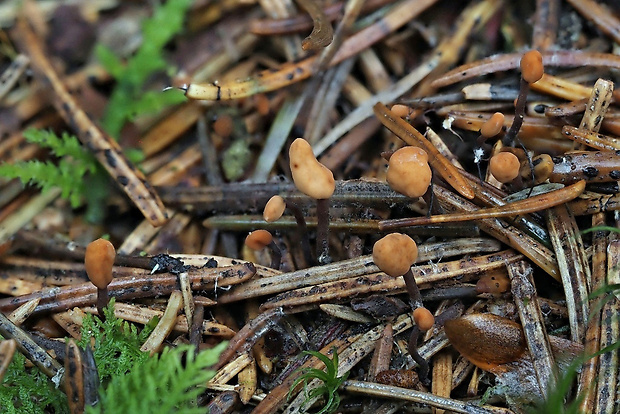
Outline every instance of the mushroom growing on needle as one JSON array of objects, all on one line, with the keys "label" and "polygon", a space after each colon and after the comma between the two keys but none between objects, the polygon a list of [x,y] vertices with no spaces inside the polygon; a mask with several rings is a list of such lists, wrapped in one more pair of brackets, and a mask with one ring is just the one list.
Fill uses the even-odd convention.
[{"label": "mushroom growing on needle", "polygon": [[418,257],[418,250],[415,241],[408,236],[400,233],[391,233],[376,242],[373,247],[373,261],[381,270],[390,276],[395,277],[402,276],[408,293],[410,297],[414,320],[416,324],[413,326],[409,341],[408,348],[410,354],[414,360],[420,367],[419,375],[422,382],[427,382],[428,378],[429,364],[419,353],[417,347],[417,342],[420,331],[428,331],[434,324],[434,316],[423,306],[421,295],[410,267]]},{"label": "mushroom growing on needle", "polygon": [[99,316],[103,319],[104,315],[103,309],[107,306],[108,300],[108,286],[111,282],[113,278],[112,271],[116,253],[115,249],[111,242],[101,238],[92,242],[87,246],[85,254],[85,268],[90,281],[97,287],[97,308]]},{"label": "mushroom growing on needle", "polygon": [[309,143],[302,138],[297,138],[291,145],[289,151],[290,166],[293,180],[298,190],[312,198],[317,199],[317,259],[319,263],[325,264],[330,262],[328,245],[329,207],[329,200],[335,189],[335,181],[332,172],[317,160]]}]

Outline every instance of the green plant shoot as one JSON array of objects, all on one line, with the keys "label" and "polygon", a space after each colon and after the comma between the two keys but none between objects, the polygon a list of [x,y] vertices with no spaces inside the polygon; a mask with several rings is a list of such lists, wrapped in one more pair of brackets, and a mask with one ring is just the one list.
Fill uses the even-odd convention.
[{"label": "green plant shoot", "polygon": [[[290,398],[292,394],[299,384],[303,383],[306,397],[304,404],[304,408],[313,399],[323,396],[326,400],[325,404],[317,414],[330,414],[336,411],[340,403],[340,397],[338,392],[338,388],[348,377],[348,372],[338,378],[338,355],[336,347],[332,348],[334,358],[330,359],[325,355],[317,351],[303,351],[304,354],[313,356],[321,360],[325,366],[325,371],[314,368],[301,368],[302,374],[292,385],[289,391],[288,398]],[[315,379],[322,381],[321,385],[308,391],[308,383]]]},{"label": "green plant shoot", "polygon": [[98,45],[95,52],[99,60],[106,69],[115,79],[117,83],[113,91],[102,122],[103,127],[112,137],[117,137],[126,121],[131,120],[137,115],[156,112],[170,105],[180,103],[186,100],[182,92],[174,90],[163,93],[159,91],[145,91],[144,86],[148,79],[155,73],[167,69],[168,65],[163,55],[164,46],[178,33],[182,30],[184,17],[193,0],[169,0],[164,4],[155,8],[153,15],[142,23],[142,30],[143,42],[136,52],[125,64],[109,49],[102,45]]}]

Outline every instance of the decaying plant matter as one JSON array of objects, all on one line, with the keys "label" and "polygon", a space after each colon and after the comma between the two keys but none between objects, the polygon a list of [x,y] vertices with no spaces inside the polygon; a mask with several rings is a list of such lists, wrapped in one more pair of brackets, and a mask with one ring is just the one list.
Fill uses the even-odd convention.
[{"label": "decaying plant matter", "polygon": [[[124,2],[114,1],[65,5],[27,1],[0,9],[0,320],[0,412],[18,407],[27,412],[102,412],[118,405],[141,413],[153,401],[172,412],[434,412],[439,413],[618,412],[620,325],[620,230],[620,92],[614,89],[618,79],[620,8],[614,1],[570,0],[478,0],[451,2],[444,0],[277,0]],[[151,400],[131,408],[131,397],[116,405],[122,393],[139,394],[141,376],[162,372],[163,385],[148,379]]]}]

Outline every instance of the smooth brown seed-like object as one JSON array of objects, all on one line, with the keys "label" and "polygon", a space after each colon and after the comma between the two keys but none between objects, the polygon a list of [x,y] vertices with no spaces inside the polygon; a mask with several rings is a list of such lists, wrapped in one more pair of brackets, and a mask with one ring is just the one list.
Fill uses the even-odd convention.
[{"label": "smooth brown seed-like object", "polygon": [[474,314],[466,315],[456,319],[446,321],[444,325],[446,334],[452,345],[467,359],[480,368],[486,370],[495,370],[500,365],[515,361],[523,355],[526,349],[526,343],[522,328],[518,323],[496,315],[485,313],[487,314]]},{"label": "smooth brown seed-like object", "polygon": [[373,262],[384,272],[393,277],[404,275],[410,268],[417,258],[418,254],[418,250],[415,241],[408,236],[400,233],[391,233],[376,242],[373,247]]},{"label": "smooth brown seed-like object", "polygon": [[517,156],[509,152],[501,152],[491,157],[489,164],[489,168],[492,175],[501,183],[508,183],[515,179],[519,174],[520,166],[520,162]]},{"label": "smooth brown seed-like object", "polygon": [[523,79],[530,84],[536,82],[541,79],[544,73],[544,68],[542,60],[542,56],[538,50],[532,50],[525,53],[522,58],[520,62],[520,66]]},{"label": "smooth brown seed-like object", "polygon": [[290,166],[294,183],[298,190],[315,199],[326,199],[332,196],[335,189],[335,182],[332,171],[318,162],[309,143],[302,138],[297,138],[291,145],[289,150]]},{"label": "smooth brown seed-like object", "polygon": [[495,112],[487,121],[483,123],[480,129],[480,134],[486,138],[490,138],[495,136],[500,133],[504,124],[504,115],[499,112]]},{"label": "smooth brown seed-like object", "polygon": [[418,307],[413,311],[413,316],[415,323],[421,331],[428,331],[434,325],[435,319],[433,315],[427,308],[423,307]]},{"label": "smooth brown seed-like object", "polygon": [[252,232],[246,237],[245,242],[246,246],[254,250],[260,250],[266,247],[272,242],[273,238],[270,232],[266,230],[260,229]]},{"label": "smooth brown seed-like object", "polygon": [[386,177],[387,181],[391,188],[400,193],[409,197],[414,198],[420,197],[426,193],[432,177],[432,173],[428,161],[428,155],[423,149],[411,146],[407,146],[395,151],[390,158]]},{"label": "smooth brown seed-like object", "polygon": [[115,248],[110,241],[101,238],[92,242],[87,246],[85,256],[85,268],[90,281],[99,289],[105,289],[113,279],[112,270],[116,254]]},{"label": "smooth brown seed-like object", "polygon": [[263,212],[263,216],[264,220],[268,222],[272,222],[278,220],[282,215],[286,207],[286,203],[282,197],[277,195],[273,195],[266,204]]}]

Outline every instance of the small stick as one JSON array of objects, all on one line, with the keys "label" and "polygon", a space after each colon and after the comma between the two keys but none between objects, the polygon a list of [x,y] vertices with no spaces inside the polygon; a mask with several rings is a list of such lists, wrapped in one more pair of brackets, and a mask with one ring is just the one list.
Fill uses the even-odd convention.
[{"label": "small stick", "polygon": [[313,28],[311,34],[302,41],[302,50],[308,50],[320,49],[329,45],[333,39],[333,30],[329,20],[318,4],[311,0],[297,0],[300,6],[309,14],[313,21]]},{"label": "small stick", "polygon": [[568,0],[569,3],[584,17],[594,23],[597,28],[612,38],[616,43],[620,42],[620,19],[617,18],[613,12],[603,5],[595,1],[589,0]]},{"label": "small stick", "polygon": [[[582,367],[578,380],[577,395],[584,396],[579,405],[580,412],[595,412],[596,400],[597,395],[596,378],[598,374],[599,355],[585,361]],[[606,285],[607,262],[607,246],[608,242],[606,233],[602,231],[595,231],[592,235],[592,243],[593,247],[590,292],[595,292],[602,288]],[[595,355],[600,349],[600,342],[601,338],[604,333],[601,328],[601,309],[597,307],[597,303],[601,298],[591,298],[589,304],[591,311],[587,321],[587,325],[585,334],[584,355]],[[591,223],[593,228],[605,224],[605,213],[597,213],[592,216]]]},{"label": "small stick", "polygon": [[589,266],[583,246],[583,242],[574,216],[566,204],[547,210],[547,223],[551,240],[553,245],[566,298],[567,307],[569,311],[569,323],[571,331],[571,339],[576,342],[583,343],[585,336],[586,327],[583,322],[588,318],[589,313],[587,280],[591,279]]},{"label": "small stick", "polygon": [[511,280],[511,288],[519,314],[525,337],[531,357],[538,384],[544,398],[547,398],[548,391],[552,389],[558,381],[554,374],[555,361],[545,327],[544,320],[537,298],[536,288],[534,284],[532,267],[524,261],[507,264],[508,273]]},{"label": "small stick", "polygon": [[175,290],[170,295],[166,309],[161,319],[155,328],[151,333],[140,349],[143,352],[149,352],[151,356],[155,353],[159,351],[163,342],[170,333],[175,325],[178,313],[183,304],[183,297],[180,291]]},{"label": "small stick", "polygon": [[562,130],[565,137],[584,145],[603,151],[620,151],[620,138],[610,136],[591,131],[585,130],[575,127],[569,125],[565,125]]},{"label": "small stick", "polygon": [[537,50],[544,51],[556,44],[557,35],[557,31],[559,23],[560,9],[560,0],[536,0],[536,12],[534,16],[533,32],[532,37],[532,47]]},{"label": "small stick", "polygon": [[82,144],[91,151],[96,158],[143,214],[154,226],[163,225],[167,220],[165,209],[158,195],[148,183],[142,173],[123,155],[119,145],[114,139],[97,127],[84,111],[80,107],[75,99],[69,92],[44,53],[41,41],[22,17],[17,21],[17,29],[20,35],[16,37],[30,56],[34,70],[46,83],[50,84],[53,91],[58,99],[54,100],[55,107],[64,119],[75,131]]},{"label": "small stick", "polygon": [[425,217],[421,217],[387,220],[379,221],[379,230],[389,230],[409,226],[475,220],[507,217],[540,211],[563,204],[574,199],[583,193],[585,189],[585,181],[581,180],[576,183],[561,189],[552,191],[522,200],[496,207],[482,209],[469,213],[457,213]]},{"label": "small stick", "polygon": [[13,339],[5,339],[0,342],[0,381],[3,381],[6,372],[12,360],[15,353],[17,342]]},{"label": "small stick", "polygon": [[[96,303],[97,289],[91,282],[87,282],[65,287],[55,287],[41,290],[33,293],[12,298],[0,299],[0,311],[9,311],[35,298],[40,298],[41,302],[37,307],[34,313],[57,311],[65,310],[78,306],[92,305]],[[122,300],[140,297],[152,297],[162,295],[168,295],[177,288],[178,279],[176,275],[170,274],[151,275],[149,271],[141,274],[135,274],[131,276],[114,278],[108,287],[110,295]],[[256,274],[256,269],[252,263],[246,263],[230,266],[189,272],[192,289],[201,290],[213,288],[217,281],[217,286],[223,287],[244,282]]]},{"label": "small stick", "polygon": [[0,101],[2,100],[15,84],[25,71],[29,64],[31,60],[25,55],[19,53],[13,60],[10,65],[0,76]]},{"label": "small stick", "polygon": [[[495,55],[483,59],[460,66],[444,74],[432,82],[432,86],[436,88],[448,86],[458,82],[465,81],[476,77],[504,71],[512,70],[518,68],[522,53],[511,53],[507,54]],[[542,52],[544,67],[582,67],[586,66],[603,67],[615,69],[620,69],[620,56],[608,53],[599,53],[573,50],[569,51],[560,50],[558,51],[548,51]]]},{"label": "small stick", "polygon": [[31,338],[28,333],[15,325],[0,311],[0,334],[6,339],[15,339],[17,348],[25,357],[31,361],[46,375],[51,378],[56,384],[60,384],[64,381],[62,376],[63,370],[62,366]]},{"label": "small stick", "polygon": [[496,407],[488,408],[475,404],[437,396],[430,393],[401,388],[383,384],[365,382],[361,381],[346,380],[341,387],[343,391],[362,394],[369,396],[392,399],[400,399],[413,402],[430,405],[434,407],[458,413],[469,414],[513,414],[512,410]]}]

